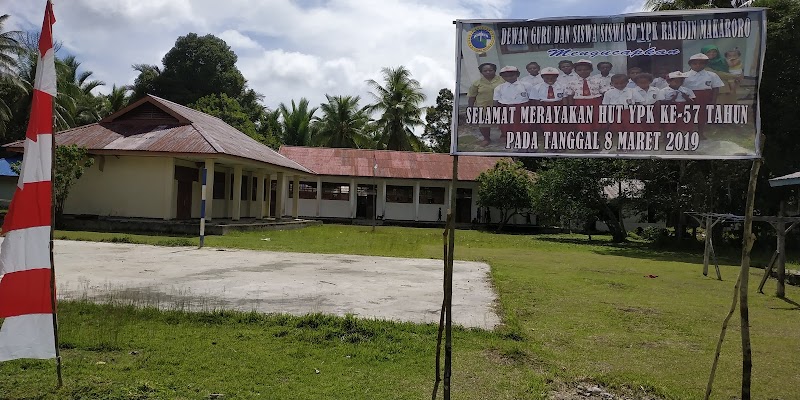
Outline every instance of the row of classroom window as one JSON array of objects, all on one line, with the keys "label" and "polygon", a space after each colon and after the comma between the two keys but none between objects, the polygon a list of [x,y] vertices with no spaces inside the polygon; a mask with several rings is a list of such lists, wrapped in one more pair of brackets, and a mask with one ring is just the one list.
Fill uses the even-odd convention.
[{"label": "row of classroom window", "polygon": [[[350,201],[350,185],[346,183],[322,182],[321,200],[333,200]],[[386,202],[397,203],[413,203],[414,186],[386,185]],[[420,187],[419,194],[419,204],[445,204],[445,187]],[[299,199],[316,199],[317,193],[317,182],[307,181],[299,181]],[[225,199],[225,173],[217,172],[214,180],[213,199]],[[250,192],[252,201],[256,200],[257,177],[253,177],[250,186],[247,179],[242,180],[241,200],[247,200],[247,193]],[[359,196],[375,195],[375,187],[358,185]],[[289,181],[288,197],[293,199],[293,182]],[[275,192],[277,185],[277,181],[272,180],[270,189]],[[232,190],[228,199],[233,200]],[[233,176],[231,176],[231,187],[233,187]],[[268,195],[265,186],[264,197]]]}]

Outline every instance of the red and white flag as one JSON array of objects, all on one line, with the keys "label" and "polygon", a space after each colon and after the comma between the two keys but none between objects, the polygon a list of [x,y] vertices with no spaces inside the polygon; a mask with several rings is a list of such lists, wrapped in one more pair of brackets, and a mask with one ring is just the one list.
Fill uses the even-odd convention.
[{"label": "red and white flag", "polygon": [[47,1],[39,45],[39,52],[30,118],[26,134],[23,159],[18,184],[2,227],[5,238],[0,249],[0,318],[4,318],[0,332],[0,361],[22,358],[51,358],[56,357],[53,308],[55,302],[51,293],[51,278],[52,272],[50,258],[51,214],[51,182],[53,119],[52,110],[53,99],[56,95],[56,77],[52,33],[52,26],[55,22],[51,1]]}]

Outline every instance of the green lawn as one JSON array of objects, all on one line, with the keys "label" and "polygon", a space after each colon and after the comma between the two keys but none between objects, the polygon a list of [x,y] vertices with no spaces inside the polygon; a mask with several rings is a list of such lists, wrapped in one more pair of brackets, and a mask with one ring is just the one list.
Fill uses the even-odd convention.
[{"label": "green lawn", "polygon": [[[499,297],[499,310],[505,325],[494,332],[457,329],[454,334],[453,399],[545,399],[549,386],[589,379],[611,387],[639,387],[666,399],[701,399],[722,320],[729,307],[738,267],[734,250],[722,259],[723,282],[701,276],[702,253],[656,251],[639,242],[615,246],[602,237],[590,243],[578,235],[503,235],[473,231],[456,231],[456,259],[488,261]],[[295,317],[241,313],[181,313],[63,302],[60,309],[66,388],[53,392],[53,361],[15,361],[0,365],[0,398],[195,399],[222,392],[226,399],[394,399],[429,398],[433,383],[435,326],[319,316]],[[442,230],[380,227],[373,233],[370,227],[326,225],[299,230],[244,233],[207,238],[207,246],[285,251],[441,258]],[[767,296],[755,293],[761,270],[751,271],[751,330],[753,345],[753,399],[800,399],[800,340],[800,305],[774,298],[774,280],[767,285]],[[739,322],[733,318],[717,372],[714,400],[737,397],[740,375]],[[196,244],[198,239],[58,231],[56,238],[164,244]],[[800,301],[800,289],[788,286],[787,298]]]}]

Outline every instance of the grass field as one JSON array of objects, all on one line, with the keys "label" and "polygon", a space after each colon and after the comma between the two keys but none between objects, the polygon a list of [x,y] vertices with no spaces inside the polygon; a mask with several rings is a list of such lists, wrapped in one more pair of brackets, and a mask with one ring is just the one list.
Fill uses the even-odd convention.
[{"label": "grass field", "polygon": [[[721,258],[724,282],[701,276],[702,252],[658,251],[638,242],[614,246],[602,237],[590,243],[578,235],[504,235],[474,231],[456,231],[456,258],[490,263],[499,301],[498,309],[505,325],[493,332],[459,329],[454,332],[453,399],[546,399],[550,389],[562,384],[587,380],[620,390],[625,386],[666,399],[701,399],[722,320],[729,308],[738,269],[735,251]],[[65,387],[54,391],[54,361],[16,361],[0,364],[0,398],[197,399],[220,393],[227,399],[429,399],[434,377],[435,326],[312,315],[301,317],[224,312],[190,313],[64,302],[60,307]],[[335,253],[432,258],[441,257],[441,229],[379,228],[327,225],[300,230],[244,233],[207,238],[207,246],[302,252]],[[753,347],[753,399],[800,399],[800,317],[800,289],[787,286],[787,301],[774,298],[774,280],[766,286],[767,296],[755,293],[761,270],[751,270],[750,318]],[[741,360],[737,317],[731,323],[721,357],[713,399],[731,399],[738,395]],[[56,237],[169,245],[196,244],[198,239],[78,232],[57,232]]]}]

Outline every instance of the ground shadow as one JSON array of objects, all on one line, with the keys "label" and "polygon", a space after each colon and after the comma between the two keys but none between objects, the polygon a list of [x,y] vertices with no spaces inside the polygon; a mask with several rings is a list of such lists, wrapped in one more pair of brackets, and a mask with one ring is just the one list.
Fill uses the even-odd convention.
[{"label": "ground shadow", "polygon": [[[688,241],[663,244],[629,241],[617,243],[606,240],[587,240],[589,238],[537,237],[537,240],[548,242],[590,246],[594,247],[591,251],[596,254],[645,259],[656,261],[681,262],[702,265],[703,260],[704,244],[698,241],[693,242]],[[725,247],[715,248],[717,262],[721,265],[740,265],[741,259],[741,249]],[[767,250],[754,250],[751,254],[751,266],[765,267],[773,253]],[[713,269],[713,258],[711,264]]]},{"label": "ground shadow", "polygon": [[770,309],[781,310],[796,311],[800,311],[800,303],[798,303],[788,298],[785,297],[780,299],[792,306],[788,307],[770,307]]}]

